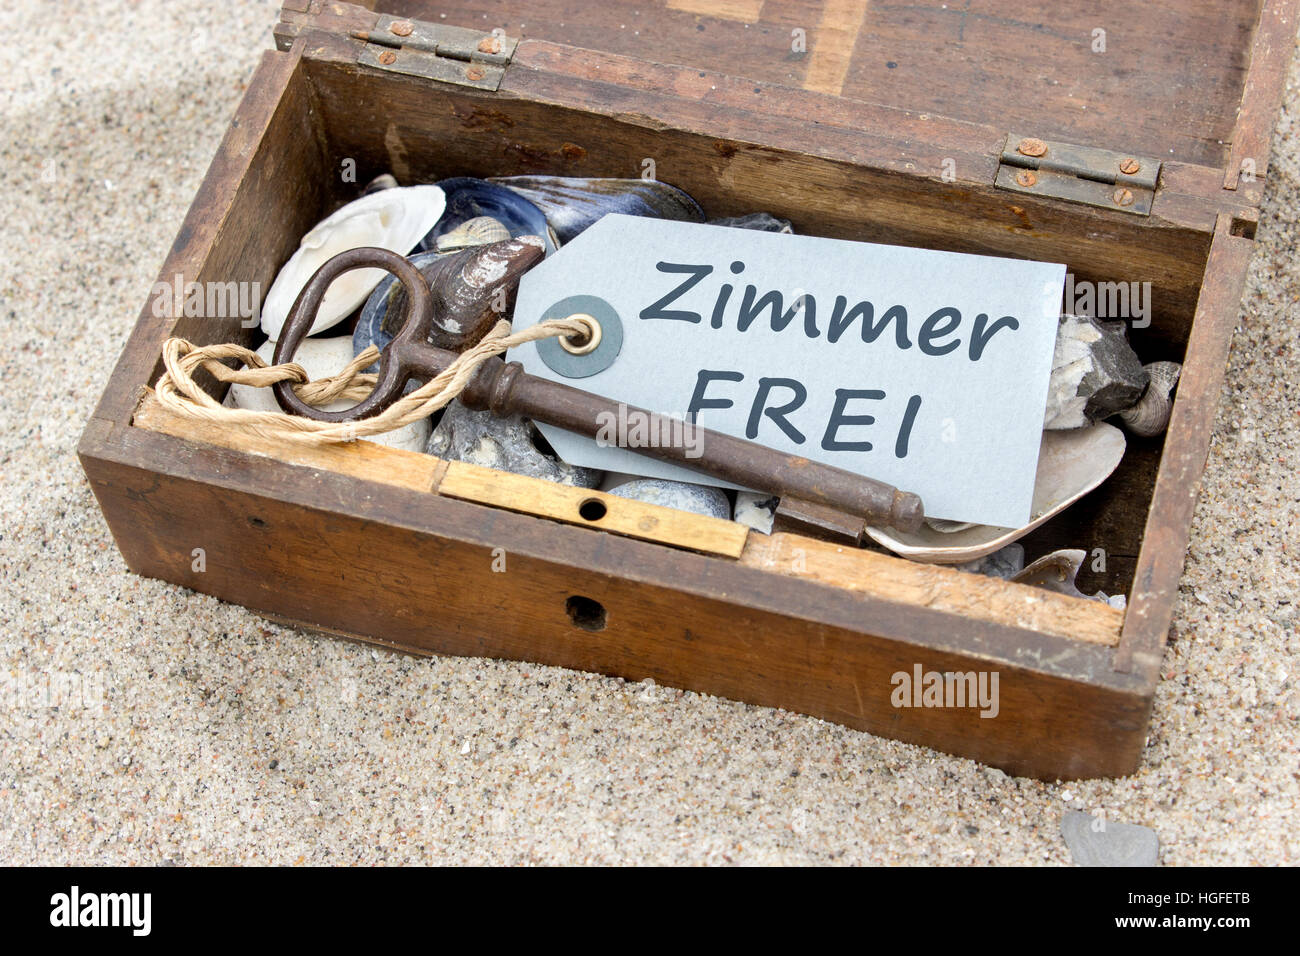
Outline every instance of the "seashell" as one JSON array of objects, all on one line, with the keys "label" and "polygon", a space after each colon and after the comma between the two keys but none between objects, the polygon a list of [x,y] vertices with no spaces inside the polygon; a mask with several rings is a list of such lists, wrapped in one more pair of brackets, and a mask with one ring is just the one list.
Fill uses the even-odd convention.
[{"label": "seashell", "polygon": [[704,212],[688,194],[678,188],[654,180],[607,178],[585,178],[546,176],[496,177],[490,181],[505,187],[534,203],[545,215],[561,243],[566,243],[606,215],[613,213],[644,217],[701,223],[705,221]]},{"label": "seashell", "polygon": [[984,557],[1019,539],[1100,485],[1117,467],[1124,453],[1126,442],[1122,430],[1103,422],[1085,428],[1044,432],[1040,448],[1030,522],[1022,527],[1013,529],[976,525],[961,531],[944,534],[924,525],[915,533],[869,527],[866,532],[873,540],[897,554],[910,559],[937,564],[958,564]]},{"label": "seashell", "polygon": [[[430,341],[439,347],[459,351],[480,340],[500,318],[509,318],[520,276],[543,257],[543,241],[534,235],[447,253],[423,253],[410,258],[428,282],[433,293],[433,330]],[[383,350],[398,331],[404,319],[408,300],[405,289],[393,276],[387,276],[367,301],[352,339],[353,355],[358,354],[371,343]]]},{"label": "seashell", "polygon": [[1086,557],[1086,551],[1079,549],[1063,549],[1048,554],[1036,560],[1011,578],[1015,582],[1077,597],[1085,597],[1075,586],[1076,576]]},{"label": "seashell", "polygon": [[737,491],[733,519],[738,522],[765,534],[771,534],[776,511],[780,498],[766,493],[747,491]]},{"label": "seashell", "polygon": [[786,220],[778,218],[767,213],[754,213],[745,216],[721,218],[709,220],[709,225],[714,225],[786,234],[793,234],[792,224]]},{"label": "seashell", "polygon": [[363,196],[387,189],[396,188],[400,185],[397,180],[391,173],[385,173],[377,176],[361,190]]},{"label": "seashell", "polygon": [[[302,366],[312,380],[327,377],[341,371],[354,356],[349,337],[304,338],[295,354],[294,361]],[[418,452],[423,451],[431,432],[431,422],[427,419],[422,419],[389,432],[369,436],[366,440],[389,446]],[[271,389],[237,384],[232,384],[226,397],[225,406],[252,410],[283,413]],[[357,403],[352,400],[340,399],[322,406],[328,411],[341,411],[352,407]],[[268,364],[272,362],[276,342],[267,341],[256,352]]]},{"label": "seashell", "polygon": [[1087,555],[1086,551],[1079,549],[1063,549],[1044,555],[1010,578],[1015,582],[1083,599],[1099,601],[1122,609],[1126,602],[1123,596],[1112,598],[1099,591],[1096,595],[1086,595],[1078,589],[1076,582],[1077,575]]},{"label": "seashell", "polygon": [[[404,288],[391,273],[383,279],[371,294],[363,307],[352,337],[353,354],[357,355],[372,343],[382,351],[396,334],[404,318],[407,298]],[[410,260],[423,274],[430,264],[444,255],[435,251],[410,255]],[[377,373],[378,366],[377,362],[366,370]]]},{"label": "seashell", "polygon": [[547,256],[559,247],[543,212],[526,198],[516,192],[486,180],[467,177],[459,177],[441,181],[438,185],[446,195],[446,208],[442,216],[420,243],[421,252],[437,250],[437,240],[457,230],[470,220],[485,217],[493,218],[506,228],[510,237],[517,238],[527,235],[540,236],[545,240]]},{"label": "seashell", "polygon": [[1060,317],[1043,425],[1048,429],[1078,428],[1107,417],[1133,404],[1142,394],[1148,383],[1148,377],[1138,357],[1129,344],[1122,323],[1104,323],[1090,317],[1065,314]]},{"label": "seashell", "polygon": [[1168,424],[1173,404],[1172,394],[1181,374],[1181,363],[1162,361],[1143,366],[1150,378],[1149,384],[1142,396],[1132,407],[1119,412],[1119,416],[1130,432],[1143,437],[1152,437],[1164,431]]},{"label": "seashell", "polygon": [[499,221],[489,216],[481,216],[466,221],[451,231],[440,236],[435,241],[436,251],[442,253],[506,240],[512,238],[510,231]]},{"label": "seashell", "polygon": [[[340,252],[366,246],[380,247],[403,255],[409,254],[443,213],[444,199],[442,190],[435,186],[414,186],[384,189],[350,202],[319,223],[302,239],[299,247],[281,269],[266,296],[262,307],[261,328],[273,342],[277,339],[290,309],[305,285],[324,263]],[[354,311],[388,273],[380,269],[357,269],[342,275],[332,283],[323,298],[309,334],[316,334],[339,323]]]}]

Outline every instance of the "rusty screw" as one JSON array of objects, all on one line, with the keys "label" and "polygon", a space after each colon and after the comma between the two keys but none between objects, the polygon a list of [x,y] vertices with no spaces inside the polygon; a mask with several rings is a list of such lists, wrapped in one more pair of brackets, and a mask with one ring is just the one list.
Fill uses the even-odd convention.
[{"label": "rusty screw", "polygon": [[1037,176],[1032,170],[1022,170],[1017,173],[1016,178],[1017,183],[1023,187],[1033,187],[1037,181]]},{"label": "rusty screw", "polygon": [[1113,200],[1117,205],[1124,206],[1131,205],[1134,201],[1134,196],[1131,190],[1121,187],[1114,192],[1113,196]]},{"label": "rusty screw", "polygon": [[390,26],[390,30],[394,35],[403,37],[408,36],[413,32],[413,25],[411,21],[407,20],[400,20],[393,22]]},{"label": "rusty screw", "polygon": [[396,53],[390,50],[386,50],[379,53],[377,58],[380,63],[386,65],[392,64],[396,59]]},{"label": "rusty screw", "polygon": [[485,76],[485,72],[482,68],[475,66],[471,66],[466,71],[466,77],[472,81],[479,81]]},{"label": "rusty screw", "polygon": [[1033,157],[1040,157],[1046,154],[1047,150],[1047,144],[1041,140],[1034,138],[1025,138],[1020,141],[1017,148],[1018,152],[1026,156]]},{"label": "rusty screw", "polygon": [[1119,171],[1127,175],[1133,175],[1139,172],[1141,168],[1140,164],[1135,158],[1125,158],[1119,164]]},{"label": "rusty screw", "polygon": [[480,40],[477,46],[478,51],[487,54],[500,54],[502,45],[500,37],[493,35],[489,35]]}]

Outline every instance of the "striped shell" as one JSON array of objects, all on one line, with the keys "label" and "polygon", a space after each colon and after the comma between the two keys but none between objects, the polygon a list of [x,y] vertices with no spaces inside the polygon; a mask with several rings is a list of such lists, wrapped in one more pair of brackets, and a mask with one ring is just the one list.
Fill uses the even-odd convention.
[{"label": "striped shell", "polygon": [[511,233],[501,222],[491,216],[480,216],[466,221],[449,232],[435,239],[437,252],[451,252],[470,247],[503,241],[511,238]]},{"label": "striped shell", "polygon": [[1137,403],[1130,408],[1120,412],[1119,416],[1129,431],[1139,436],[1150,437],[1160,434],[1167,427],[1173,404],[1172,393],[1181,373],[1181,365],[1175,362],[1163,361],[1149,364],[1143,367],[1150,377],[1149,385]]}]

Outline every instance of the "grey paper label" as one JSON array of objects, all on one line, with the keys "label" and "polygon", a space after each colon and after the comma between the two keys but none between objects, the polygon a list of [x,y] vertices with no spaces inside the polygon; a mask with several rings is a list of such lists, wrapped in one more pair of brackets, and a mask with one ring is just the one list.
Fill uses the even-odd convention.
[{"label": "grey paper label", "polygon": [[[609,215],[523,276],[513,319],[516,330],[535,324],[549,307],[570,295],[593,295],[605,300],[620,315],[624,341],[614,363],[597,374],[570,380],[546,366],[531,342],[511,352],[529,373],[582,388],[624,404],[693,419],[700,425],[869,476],[920,494],[931,517],[1010,527],[1028,522],[1065,273],[1063,265]],[[701,474],[549,426],[541,427],[559,455],[575,465],[711,484]]]}]

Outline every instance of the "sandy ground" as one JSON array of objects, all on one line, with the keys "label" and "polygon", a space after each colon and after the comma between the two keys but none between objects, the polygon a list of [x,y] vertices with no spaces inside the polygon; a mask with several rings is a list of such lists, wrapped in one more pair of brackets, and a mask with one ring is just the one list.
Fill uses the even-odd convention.
[{"label": "sandy ground", "polygon": [[797,715],[667,689],[525,664],[395,656],[275,627],[241,608],[126,572],[74,455],[74,447],[269,34],[279,4],[107,0],[93,5],[20,2],[8,18],[12,38],[41,36],[40,48],[7,40],[0,63],[5,99],[0,138],[6,209],[0,234],[0,421],[2,721],[0,725],[0,860],[21,863],[425,862],[1068,863],[1058,821],[1067,808],[1104,811],[1109,818],[1155,828],[1166,864],[1295,862],[1300,855],[1297,801],[1297,562],[1286,552],[1300,538],[1296,379],[1300,154],[1295,117],[1300,91],[1293,71],[1253,267],[1221,405],[1175,623],[1141,771],[1123,780],[1048,785]]}]

